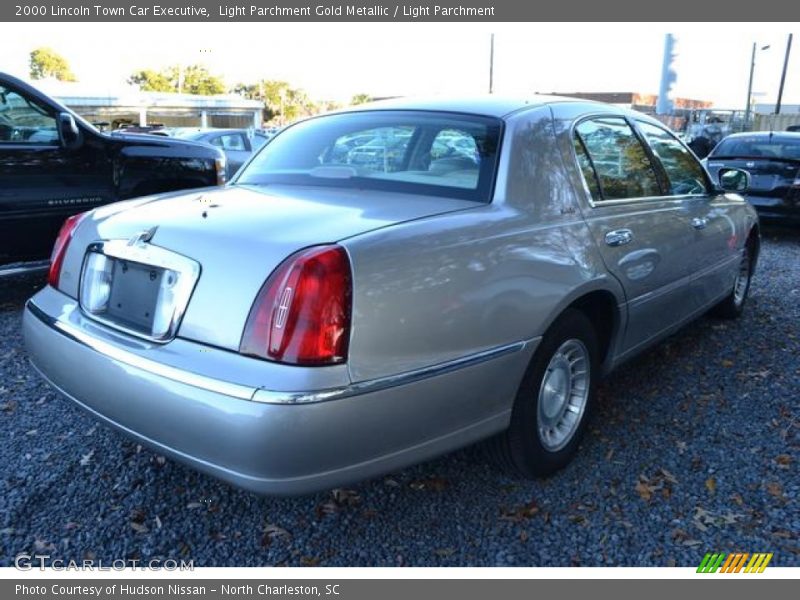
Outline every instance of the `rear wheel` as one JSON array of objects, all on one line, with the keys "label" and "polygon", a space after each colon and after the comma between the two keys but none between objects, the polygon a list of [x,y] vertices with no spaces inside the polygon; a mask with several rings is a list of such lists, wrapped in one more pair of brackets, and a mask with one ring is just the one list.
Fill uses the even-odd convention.
[{"label": "rear wheel", "polygon": [[587,419],[594,399],[599,368],[599,356],[597,335],[589,319],[581,311],[569,309],[555,322],[544,337],[521,383],[514,405],[509,429],[492,441],[494,453],[504,467],[516,474],[526,477],[547,476],[565,466],[575,454],[586,427]]},{"label": "rear wheel", "polygon": [[748,243],[743,247],[742,256],[739,265],[737,274],[730,294],[713,309],[713,314],[721,318],[732,319],[738,318],[743,312],[749,291],[752,276],[754,255],[752,245]]}]

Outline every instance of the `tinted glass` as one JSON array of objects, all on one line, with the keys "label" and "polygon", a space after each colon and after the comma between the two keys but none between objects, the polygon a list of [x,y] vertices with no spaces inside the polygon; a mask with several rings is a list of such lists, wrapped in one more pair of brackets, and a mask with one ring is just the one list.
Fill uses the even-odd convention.
[{"label": "tinted glass", "polygon": [[602,200],[597,175],[587,152],[581,140],[576,136],[574,140],[574,145],[579,164],[585,181],[590,191],[593,200],[596,201]]},{"label": "tinted glass", "polygon": [[653,167],[645,149],[633,131],[624,119],[613,117],[602,117],[581,122],[576,129],[576,133],[586,149],[596,172],[603,200],[626,199],[662,195]]},{"label": "tinted glass", "polygon": [[700,194],[706,194],[705,174],[702,167],[698,161],[687,148],[682,145],[672,134],[662,128],[646,123],[639,122],[639,127],[650,145],[653,152],[659,159],[667,174],[669,182],[671,195]]},{"label": "tinted glass", "polygon": [[216,139],[220,142],[218,144],[222,149],[232,151],[246,151],[244,140],[241,135],[237,133],[238,134],[225,134]]},{"label": "tinted glass", "polygon": [[266,185],[275,183],[370,189],[443,196],[488,202],[494,178],[502,122],[490,118],[417,111],[366,111],[313,118],[286,129],[263,149],[237,179],[237,183]]},{"label": "tinted glass", "polygon": [[777,158],[800,159],[800,139],[794,140],[782,138],[773,138],[771,142],[769,137],[755,137],[727,138],[721,141],[711,153],[712,157],[753,158]]},{"label": "tinted glass", "polygon": [[52,145],[60,142],[56,126],[56,120],[43,108],[13,91],[0,86],[0,142],[8,142],[18,144],[37,144]]}]

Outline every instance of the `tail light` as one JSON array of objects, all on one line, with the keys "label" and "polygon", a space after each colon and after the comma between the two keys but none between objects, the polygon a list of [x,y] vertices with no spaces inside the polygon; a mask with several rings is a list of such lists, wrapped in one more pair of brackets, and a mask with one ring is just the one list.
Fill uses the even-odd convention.
[{"label": "tail light", "polygon": [[226,158],[223,156],[215,159],[215,163],[216,181],[217,185],[224,185],[227,180],[227,175]]},{"label": "tail light", "polygon": [[240,346],[240,353],[285,363],[300,365],[328,365],[346,362],[350,331],[352,284],[350,264],[345,250],[338,245],[313,247],[296,253],[283,262],[269,277],[262,287],[249,314]]},{"label": "tail light", "polygon": [[63,224],[58,234],[52,251],[48,276],[48,285],[58,289],[63,261],[74,231],[78,225],[88,213],[84,212],[68,217]]}]

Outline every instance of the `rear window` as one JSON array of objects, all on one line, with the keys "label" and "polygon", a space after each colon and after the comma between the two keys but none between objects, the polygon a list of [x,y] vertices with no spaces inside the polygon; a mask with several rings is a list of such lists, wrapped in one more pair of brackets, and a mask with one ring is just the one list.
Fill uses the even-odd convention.
[{"label": "rear window", "polygon": [[787,140],[775,139],[771,141],[765,137],[754,137],[750,138],[727,138],[721,141],[712,152],[711,156],[716,157],[747,158],[776,158],[800,160],[800,140]]},{"label": "rear window", "polygon": [[420,111],[366,111],[318,117],[295,125],[280,133],[263,149],[240,175],[235,183],[256,185],[285,184],[378,190],[450,197],[483,202],[489,201],[495,175],[502,121],[484,117]]}]

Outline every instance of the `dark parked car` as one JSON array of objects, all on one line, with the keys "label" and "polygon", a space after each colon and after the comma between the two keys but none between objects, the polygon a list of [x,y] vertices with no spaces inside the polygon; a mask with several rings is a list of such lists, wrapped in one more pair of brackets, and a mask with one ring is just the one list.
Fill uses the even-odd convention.
[{"label": "dark parked car", "polygon": [[269,140],[270,136],[260,131],[250,131],[246,129],[191,129],[179,128],[165,131],[168,134],[177,138],[206,143],[218,147],[224,152],[227,162],[227,174],[230,179],[249,157]]},{"label": "dark parked car", "polygon": [[225,158],[223,152],[202,144],[152,136],[116,134],[112,136],[101,132],[64,106],[16,78],[0,73],[0,276],[38,268],[46,268],[54,240],[64,220],[74,214],[119,200],[155,193],[221,184],[226,178]]},{"label": "dark parked car", "polygon": [[756,209],[762,218],[788,220],[800,224],[800,133],[790,132],[752,132],[731,135],[720,142],[707,158],[707,166],[713,177],[722,167],[735,167],[748,171],[751,175],[751,181],[746,197]]}]

